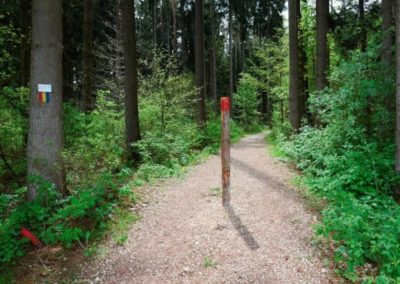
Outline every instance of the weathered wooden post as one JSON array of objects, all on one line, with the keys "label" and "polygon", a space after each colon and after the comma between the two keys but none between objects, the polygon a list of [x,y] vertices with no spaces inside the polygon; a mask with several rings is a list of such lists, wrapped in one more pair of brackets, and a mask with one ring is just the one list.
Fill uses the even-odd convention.
[{"label": "weathered wooden post", "polygon": [[230,132],[229,128],[230,112],[230,97],[221,97],[221,115],[222,129],[221,142],[222,148],[221,153],[222,175],[222,202],[224,206],[230,205]]}]

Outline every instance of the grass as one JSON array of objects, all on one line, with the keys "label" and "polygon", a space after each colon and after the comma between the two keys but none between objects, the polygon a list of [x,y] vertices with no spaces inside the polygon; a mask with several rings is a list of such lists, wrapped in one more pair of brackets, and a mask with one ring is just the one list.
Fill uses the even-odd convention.
[{"label": "grass", "polygon": [[286,156],[283,150],[278,146],[278,142],[275,136],[269,131],[265,138],[265,140],[268,145],[267,149],[270,154],[274,157],[284,159],[286,158]]},{"label": "grass", "polygon": [[207,268],[212,268],[216,267],[217,263],[210,258],[211,257],[205,256],[203,262],[204,267]]},{"label": "grass", "polygon": [[110,230],[112,233],[112,239],[115,243],[119,245],[123,245],[128,239],[128,234],[130,226],[134,223],[140,220],[140,216],[138,214],[130,212],[130,211],[125,210],[123,211],[118,212],[115,218],[115,222],[111,224]]}]

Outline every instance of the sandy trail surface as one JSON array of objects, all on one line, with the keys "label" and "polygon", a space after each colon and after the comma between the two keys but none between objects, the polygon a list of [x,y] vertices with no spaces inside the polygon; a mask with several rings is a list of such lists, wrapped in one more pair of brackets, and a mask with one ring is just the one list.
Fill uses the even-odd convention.
[{"label": "sandy trail surface", "polygon": [[212,156],[203,163],[191,168],[184,178],[171,180],[151,188],[152,193],[149,203],[141,212],[142,220],[133,225],[129,232],[129,239],[124,245],[111,248],[106,256],[85,266],[79,276],[79,283],[275,283],[331,283],[331,273],[323,264],[315,248],[310,244],[313,234],[311,227],[316,218],[307,207],[301,197],[289,183],[294,174],[266,152],[265,133],[248,136],[232,147],[231,188],[231,206],[227,208],[222,207],[220,195],[221,171],[220,157]]}]

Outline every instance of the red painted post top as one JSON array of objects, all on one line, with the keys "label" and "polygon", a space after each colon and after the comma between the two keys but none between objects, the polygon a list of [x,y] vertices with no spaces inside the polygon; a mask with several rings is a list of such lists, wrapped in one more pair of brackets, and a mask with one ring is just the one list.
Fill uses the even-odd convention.
[{"label": "red painted post top", "polygon": [[229,111],[230,109],[230,98],[228,97],[221,97],[221,111]]}]

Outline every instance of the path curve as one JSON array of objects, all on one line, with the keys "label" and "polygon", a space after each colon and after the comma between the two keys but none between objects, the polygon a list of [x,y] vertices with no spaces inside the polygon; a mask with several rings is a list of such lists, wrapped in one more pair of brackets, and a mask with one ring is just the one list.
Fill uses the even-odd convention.
[{"label": "path curve", "polygon": [[192,168],[183,179],[175,179],[152,188],[155,192],[151,202],[142,210],[142,220],[131,227],[128,241],[124,246],[114,247],[105,258],[98,260],[83,269],[80,280],[85,283],[245,283],[330,283],[330,273],[323,265],[310,243],[313,234],[311,226],[316,217],[306,208],[303,200],[287,182],[294,176],[286,167],[267,154],[264,138],[265,134],[257,134],[246,137],[232,147],[231,153],[232,157],[231,180],[232,191],[230,208],[222,208],[220,197],[214,190],[220,187],[220,160],[218,156],[212,156],[205,162]]}]

